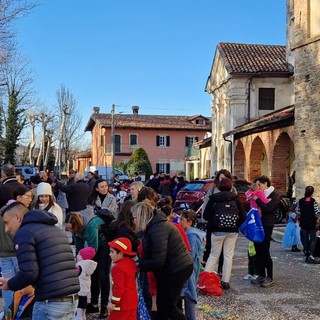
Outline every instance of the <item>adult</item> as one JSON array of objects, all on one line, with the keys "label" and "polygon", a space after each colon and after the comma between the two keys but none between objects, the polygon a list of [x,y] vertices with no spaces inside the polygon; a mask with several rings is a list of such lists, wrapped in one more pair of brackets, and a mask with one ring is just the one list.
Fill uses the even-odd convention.
[{"label": "adult", "polygon": [[28,208],[30,208],[33,196],[31,190],[25,186],[22,185],[16,189],[13,194],[13,199],[23,204]]},{"label": "adult", "polygon": [[109,193],[107,180],[99,178],[101,179],[96,180],[90,195],[89,194],[88,200],[88,204],[94,207],[96,211],[100,210],[101,209],[107,209],[116,217],[118,213],[118,208],[117,204],[116,199],[111,193]]},{"label": "adult", "polygon": [[81,173],[75,173],[74,183],[70,183],[66,185],[58,181],[56,185],[58,189],[66,194],[67,201],[68,203],[68,207],[66,211],[68,213],[73,211],[78,212],[86,209],[87,203],[88,198],[92,190],[88,184],[84,180],[84,175]]},{"label": "adult", "polygon": [[257,279],[250,280],[253,285],[259,285],[262,287],[269,287],[274,285],[273,276],[273,262],[270,253],[270,244],[272,233],[274,226],[274,218],[275,214],[280,202],[280,196],[276,193],[274,188],[271,184],[270,179],[266,176],[260,176],[253,181],[257,183],[259,190],[264,191],[265,195],[270,201],[267,203],[265,203],[260,199],[256,196],[252,197],[256,202],[261,211],[261,219],[265,234],[264,240],[259,243],[254,243],[255,248],[256,252],[256,262],[259,270],[259,274]]},{"label": "adult", "polygon": [[100,231],[100,226],[104,224],[103,220],[97,216],[93,216],[90,220],[86,220],[84,216],[76,212],[71,212],[66,223],[66,229],[73,233],[75,244],[76,255],[77,253],[86,246],[94,248],[96,253],[93,260],[97,262],[97,267],[91,277],[91,302],[87,307],[87,313],[95,313],[99,312],[99,307],[98,303],[100,293],[101,297],[100,317],[107,317],[107,309],[110,287],[110,281],[109,276],[111,264],[108,247],[105,239]]},{"label": "adult", "polygon": [[178,230],[172,224],[167,221],[167,217],[160,211],[154,208],[148,203],[138,203],[132,209],[137,231],[144,232],[143,245],[143,256],[140,258],[138,266],[140,270],[145,272],[152,271],[156,277],[157,285],[157,312],[156,319],[161,320],[176,319],[174,320],[186,319],[184,315],[177,306],[183,286],[192,273],[193,268],[193,264],[191,256],[184,243]]},{"label": "adult", "polygon": [[186,183],[183,176],[179,176],[174,178],[174,186],[172,191],[172,195],[173,203],[175,202],[177,195],[177,194],[183,186],[185,186]]},{"label": "adult", "polygon": [[140,191],[144,186],[143,182],[139,181],[135,181],[130,184],[130,195],[125,198],[125,201],[130,200],[137,202],[138,195]]},{"label": "adult", "polygon": [[87,181],[86,181],[87,183],[90,187],[92,189],[94,188],[96,180],[98,180],[95,177],[94,173],[90,171],[87,174],[86,179],[87,177]]},{"label": "adult", "polygon": [[150,176],[150,178],[147,182],[146,185],[147,187],[151,187],[155,192],[159,193],[160,179],[160,174],[157,172],[155,172],[152,179]]},{"label": "adult", "polygon": [[33,197],[30,207],[32,209],[34,208],[37,200],[37,185],[41,183],[41,179],[39,175],[37,174],[35,175],[30,177],[31,190]]},{"label": "adult", "polygon": [[163,180],[160,183],[159,189],[159,193],[164,197],[167,196],[171,196],[172,192],[172,183],[169,175],[165,175]]},{"label": "adult", "polygon": [[[219,258],[223,249],[223,262],[221,288],[226,290],[230,288],[229,282],[230,280],[233,262],[233,258],[236,241],[238,237],[239,227],[246,219],[246,215],[237,194],[231,191],[232,187],[232,181],[227,178],[223,178],[218,183],[217,187],[220,192],[211,195],[204,211],[204,219],[206,219],[211,226],[211,251],[205,267],[205,271],[210,272],[217,272],[218,270]],[[219,221],[219,215],[221,215],[221,219]]]},{"label": "adult", "polygon": [[48,179],[48,175],[46,171],[40,171],[39,174],[39,176],[41,180],[41,182],[45,182],[49,183]]},{"label": "adult", "polygon": [[299,215],[300,227],[300,234],[301,240],[303,247],[303,251],[306,257],[305,260],[308,263],[319,264],[320,262],[319,260],[314,258],[314,252],[317,240],[316,232],[317,227],[316,225],[318,217],[320,213],[318,205],[316,201],[312,196],[314,192],[313,186],[306,186],[304,197],[299,200],[296,210]]},{"label": "adult", "polygon": [[69,172],[68,180],[67,180],[66,184],[69,185],[75,183],[75,178],[77,171],[73,169],[70,169]]},{"label": "adult", "polygon": [[25,184],[25,179],[23,174],[21,173],[23,172],[16,172],[16,178],[19,183],[23,185]]},{"label": "adult", "polygon": [[32,318],[33,320],[44,319],[63,319],[67,320],[74,319],[78,301],[78,297],[77,293],[80,288],[72,250],[63,231],[56,227],[57,219],[54,215],[40,210],[30,210],[18,201],[9,205],[2,213],[7,232],[13,239],[17,254],[19,270],[15,276],[11,278],[0,278],[0,289],[16,291],[31,285],[35,287],[35,301]]},{"label": "adult", "polygon": [[0,208],[7,204],[7,202],[11,199],[13,199],[13,193],[17,188],[21,186],[21,184],[17,181],[16,177],[15,168],[14,166],[8,163],[2,166],[1,171],[1,179],[2,183],[0,187]]}]

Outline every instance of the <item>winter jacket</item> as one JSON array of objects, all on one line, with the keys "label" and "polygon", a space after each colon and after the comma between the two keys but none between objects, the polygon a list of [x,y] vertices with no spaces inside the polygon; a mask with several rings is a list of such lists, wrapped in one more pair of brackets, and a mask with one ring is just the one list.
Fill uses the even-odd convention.
[{"label": "winter jacket", "polygon": [[[51,206],[49,210],[46,210],[56,216],[58,221],[56,225],[61,229],[63,229],[63,213],[61,207],[56,203],[54,203],[52,207]],[[39,209],[42,210],[44,210],[47,206],[49,204],[44,204],[40,203],[39,205]]]},{"label": "winter jacket", "polygon": [[97,266],[97,262],[92,260],[81,260],[83,261],[79,261],[76,263],[76,267],[79,267],[80,271],[79,278],[80,283],[80,287],[79,296],[83,296],[87,297],[90,292],[91,282],[91,276],[94,272]]},{"label": "winter jacket", "polygon": [[172,190],[172,184],[170,180],[168,178],[167,180],[163,180],[160,184],[159,189],[159,193],[163,196],[171,196]]},{"label": "winter jacket", "polygon": [[124,223],[119,226],[117,221],[113,221],[110,226],[113,231],[112,238],[112,240],[118,238],[123,237],[127,238],[131,241],[132,247],[132,251],[134,252],[138,252],[138,247],[140,243],[140,242],[137,236],[132,230],[128,224]]},{"label": "winter jacket", "polygon": [[172,275],[189,269],[192,264],[192,258],[184,243],[180,234],[176,227],[167,221],[165,214],[158,210],[155,209],[154,216],[147,226],[143,240],[143,256],[139,262],[139,269],[142,271],[153,271],[156,277],[168,274]]},{"label": "winter jacket", "polygon": [[3,257],[11,257],[16,256],[16,251],[15,251],[12,239],[5,231],[5,226],[3,220],[3,218],[0,214],[0,258]]},{"label": "winter jacket", "polygon": [[68,212],[73,212],[73,211],[77,212],[85,209],[87,204],[87,199],[90,194],[92,190],[88,184],[87,184],[82,180],[80,180],[75,183],[66,185],[65,185],[59,182],[57,184],[58,188],[63,192],[67,194],[66,195],[68,203]]},{"label": "winter jacket", "polygon": [[261,219],[263,226],[273,226],[274,224],[274,217],[277,209],[278,209],[280,202],[280,196],[274,191],[266,198],[271,200],[267,203],[264,203],[261,199],[257,198],[256,202],[258,206],[261,210]]},{"label": "winter jacket", "polygon": [[191,254],[193,262],[193,271],[191,277],[187,281],[182,291],[182,295],[187,297],[197,303],[197,284],[199,279],[201,260],[202,262],[202,253],[206,235],[205,232],[195,228],[187,228],[186,232],[191,248],[190,254]]},{"label": "winter jacket", "polygon": [[72,249],[64,232],[55,226],[57,219],[53,214],[40,210],[31,210],[25,214],[19,229],[15,235],[13,240],[17,255],[19,270],[15,276],[8,281],[9,290],[16,291],[31,285],[35,287],[35,301],[42,301],[47,299],[69,295],[77,293],[80,289],[78,275],[75,266]]},{"label": "winter jacket", "polygon": [[85,242],[89,247],[93,247],[96,251],[97,252],[99,247],[105,244],[104,238],[102,234],[98,231],[100,231],[100,225],[104,224],[104,222],[100,217],[94,216],[85,226],[84,230],[79,234],[74,234],[74,235],[76,254],[83,248],[85,247]]},{"label": "winter jacket", "polygon": [[[244,222],[246,218],[246,214],[241,204],[241,202],[237,194],[231,191],[220,191],[222,192],[214,193],[209,196],[209,201],[208,201],[203,214],[204,219],[208,221],[208,223],[207,230],[214,231],[222,231],[224,230],[219,230],[218,226],[216,226],[214,222],[215,214],[215,203],[221,203],[234,200],[237,206],[239,212],[239,216],[238,227]],[[234,230],[234,232],[238,232],[238,230]]]},{"label": "winter jacket", "polygon": [[103,202],[101,202],[101,200],[99,196],[97,196],[97,198],[95,202],[95,206],[97,210],[103,209],[107,209],[115,216],[113,217],[117,217],[118,213],[118,206],[116,200],[116,198],[111,194],[109,192],[103,200]]},{"label": "winter jacket", "polygon": [[308,230],[315,230],[316,228],[316,224],[317,216],[319,213],[319,208],[317,203],[314,198],[310,198],[310,201],[307,201],[306,198],[303,198],[299,200],[298,205],[296,209],[297,212],[300,216],[300,228]]},{"label": "winter jacket", "polygon": [[11,199],[13,199],[13,192],[19,187],[21,187],[21,184],[17,181],[15,177],[9,177],[5,179],[4,179],[1,186],[0,187],[0,208],[1,208],[8,203],[7,202]]}]

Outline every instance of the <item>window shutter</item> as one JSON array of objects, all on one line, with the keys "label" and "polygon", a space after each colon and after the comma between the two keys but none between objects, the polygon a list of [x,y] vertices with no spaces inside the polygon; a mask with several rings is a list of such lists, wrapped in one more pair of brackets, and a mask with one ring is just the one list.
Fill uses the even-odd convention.
[{"label": "window shutter", "polygon": [[159,146],[160,144],[160,136],[157,135],[156,138],[156,146]]},{"label": "window shutter", "polygon": [[159,171],[160,167],[158,163],[156,165],[156,172],[159,172],[160,170]]},{"label": "window shutter", "polygon": [[166,139],[167,141],[166,146],[170,146],[170,136],[165,137],[168,139]]},{"label": "window shutter", "polygon": [[185,137],[185,147],[188,147],[189,146],[188,141],[189,143],[188,137]]},{"label": "window shutter", "polygon": [[167,163],[166,166],[166,173],[169,174],[170,174],[170,163]]}]

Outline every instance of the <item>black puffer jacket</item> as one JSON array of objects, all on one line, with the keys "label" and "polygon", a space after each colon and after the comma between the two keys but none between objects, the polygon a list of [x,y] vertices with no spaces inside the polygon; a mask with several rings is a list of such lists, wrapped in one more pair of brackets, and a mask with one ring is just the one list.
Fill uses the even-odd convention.
[{"label": "black puffer jacket", "polygon": [[[244,222],[246,218],[246,214],[244,209],[241,204],[241,202],[237,194],[231,191],[220,191],[222,192],[214,193],[209,196],[209,201],[208,201],[203,214],[204,219],[208,221],[207,230],[218,231],[224,231],[219,229],[214,223],[215,212],[214,207],[215,207],[214,203],[220,203],[227,202],[233,200],[234,200],[238,209],[239,213],[238,228]],[[231,232],[240,232],[238,231],[240,230],[236,229]]]},{"label": "black puffer jacket", "polygon": [[139,262],[139,269],[142,271],[153,271],[156,276],[162,274],[175,274],[179,272],[184,272],[184,270],[188,270],[193,264],[190,252],[188,251],[178,230],[174,225],[167,221],[165,214],[158,210],[155,210],[155,214],[154,216],[147,226],[143,241],[143,256]]},{"label": "black puffer jacket", "polygon": [[280,197],[274,190],[267,198],[271,200],[267,203],[264,203],[261,199],[257,198],[256,202],[258,206],[261,210],[261,219],[263,226],[274,226],[274,217],[280,203]]},{"label": "black puffer jacket", "polygon": [[57,219],[53,214],[40,210],[31,210],[25,214],[20,227],[15,235],[13,240],[17,253],[17,257],[19,266],[19,270],[15,276],[8,281],[8,286],[10,290],[15,291],[19,290],[29,285],[35,286],[35,301],[42,301],[51,298],[64,296],[77,293],[80,289],[79,283],[72,250],[69,244],[66,236],[62,230],[55,226]]}]

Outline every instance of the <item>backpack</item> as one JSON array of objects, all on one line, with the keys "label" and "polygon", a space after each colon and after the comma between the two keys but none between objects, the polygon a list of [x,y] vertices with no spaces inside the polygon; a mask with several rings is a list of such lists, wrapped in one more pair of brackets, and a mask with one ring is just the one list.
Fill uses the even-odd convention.
[{"label": "backpack", "polygon": [[104,222],[104,224],[101,224],[100,227],[100,232],[104,237],[107,242],[113,240],[113,235],[115,231],[110,227],[111,222],[116,219],[108,209],[100,209],[95,212],[95,215],[101,218]]},{"label": "backpack", "polygon": [[200,294],[204,295],[213,296],[219,296],[223,295],[223,292],[221,288],[221,284],[220,279],[216,274],[211,272],[204,271],[200,273],[199,278],[197,285]]},{"label": "backpack", "polygon": [[214,214],[214,219],[213,223],[214,231],[229,232],[238,232],[239,220],[239,210],[238,208],[235,200],[231,200],[223,202],[218,202],[214,203],[214,208],[213,206]]}]

